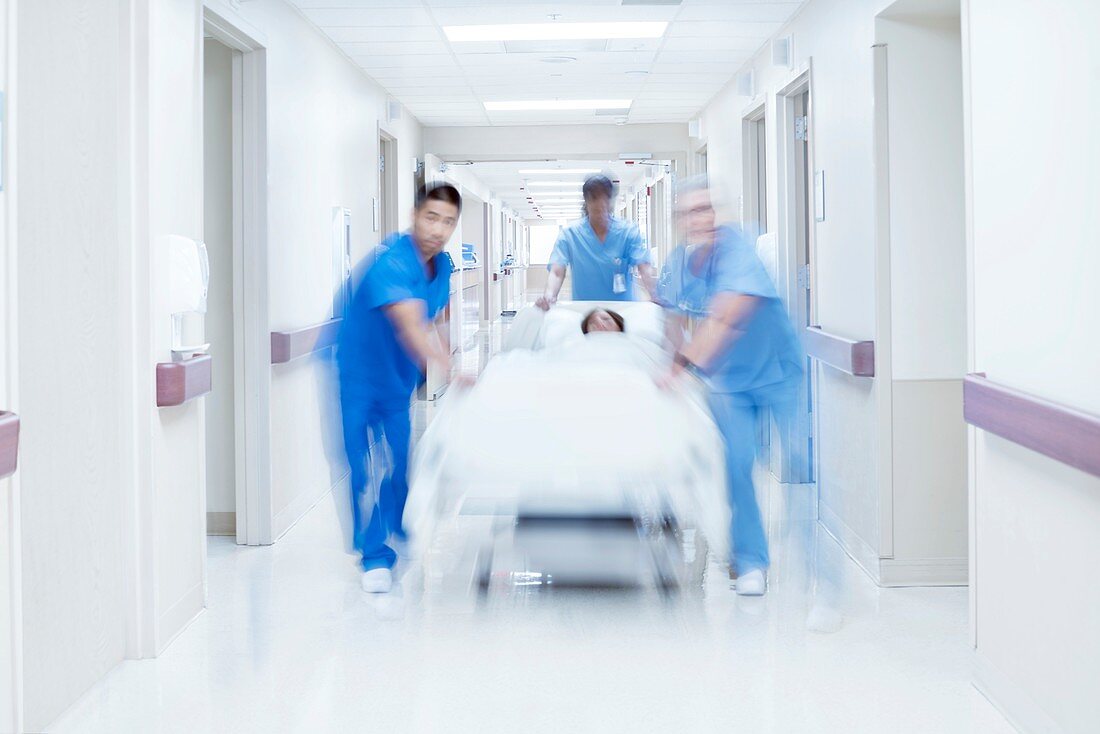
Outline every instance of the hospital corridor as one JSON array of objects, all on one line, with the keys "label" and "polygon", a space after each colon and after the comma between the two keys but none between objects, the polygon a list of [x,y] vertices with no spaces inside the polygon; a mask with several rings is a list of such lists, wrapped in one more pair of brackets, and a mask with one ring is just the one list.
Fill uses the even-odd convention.
[{"label": "hospital corridor", "polygon": [[1003,0],[0,0],[0,734],[634,732],[1092,734],[1100,731],[1100,434],[1100,141],[1100,2]]}]

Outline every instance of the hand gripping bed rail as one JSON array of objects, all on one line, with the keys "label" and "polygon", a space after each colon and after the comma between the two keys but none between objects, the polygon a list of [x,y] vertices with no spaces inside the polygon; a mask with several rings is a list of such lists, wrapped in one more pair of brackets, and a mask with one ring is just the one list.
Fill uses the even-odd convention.
[{"label": "hand gripping bed rail", "polygon": [[964,418],[967,423],[1100,478],[1100,417],[1029,394],[987,379],[983,372],[966,375],[963,386]]}]

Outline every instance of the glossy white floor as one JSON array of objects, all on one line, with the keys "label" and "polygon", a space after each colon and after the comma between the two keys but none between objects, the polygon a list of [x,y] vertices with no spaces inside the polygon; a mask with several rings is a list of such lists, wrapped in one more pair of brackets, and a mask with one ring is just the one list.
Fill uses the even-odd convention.
[{"label": "glossy white floor", "polygon": [[[51,728],[51,732],[606,732],[1012,732],[1012,728],[969,683],[966,589],[877,589],[809,520],[809,490],[772,484],[763,495],[773,546],[773,572],[766,598],[739,598],[732,592],[725,568],[711,560],[701,585],[668,599],[652,590],[579,590],[498,584],[479,605],[468,584],[473,566],[467,535],[483,518],[462,517],[426,565],[409,564],[396,591],[373,598],[359,591],[357,567],[344,546],[347,518],[345,497],[326,498],[272,548],[242,548],[227,538],[209,538],[208,609],[156,660],[123,662]],[[845,618],[839,631],[825,635],[805,629],[810,603],[806,567],[815,565],[837,593],[825,594]],[[486,338],[468,356],[472,364],[488,357]]]}]

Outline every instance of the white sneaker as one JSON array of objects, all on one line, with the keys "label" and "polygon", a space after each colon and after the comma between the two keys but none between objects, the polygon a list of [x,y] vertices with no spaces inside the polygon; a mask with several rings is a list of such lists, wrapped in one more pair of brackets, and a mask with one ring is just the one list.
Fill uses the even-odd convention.
[{"label": "white sneaker", "polygon": [[376,568],[363,572],[361,579],[361,585],[364,592],[371,593],[388,593],[392,587],[392,574],[390,568]]},{"label": "white sneaker", "polygon": [[738,576],[736,583],[736,593],[741,596],[761,596],[765,594],[767,586],[765,573],[763,569],[752,569],[752,570]]}]

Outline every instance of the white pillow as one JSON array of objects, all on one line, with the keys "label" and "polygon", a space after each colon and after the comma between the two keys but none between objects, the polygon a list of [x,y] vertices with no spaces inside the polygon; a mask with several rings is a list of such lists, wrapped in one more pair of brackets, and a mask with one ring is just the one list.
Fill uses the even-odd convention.
[{"label": "white pillow", "polygon": [[574,310],[554,307],[547,312],[542,325],[541,343],[544,348],[557,348],[579,339],[583,339],[584,335],[581,329],[582,314]]}]

